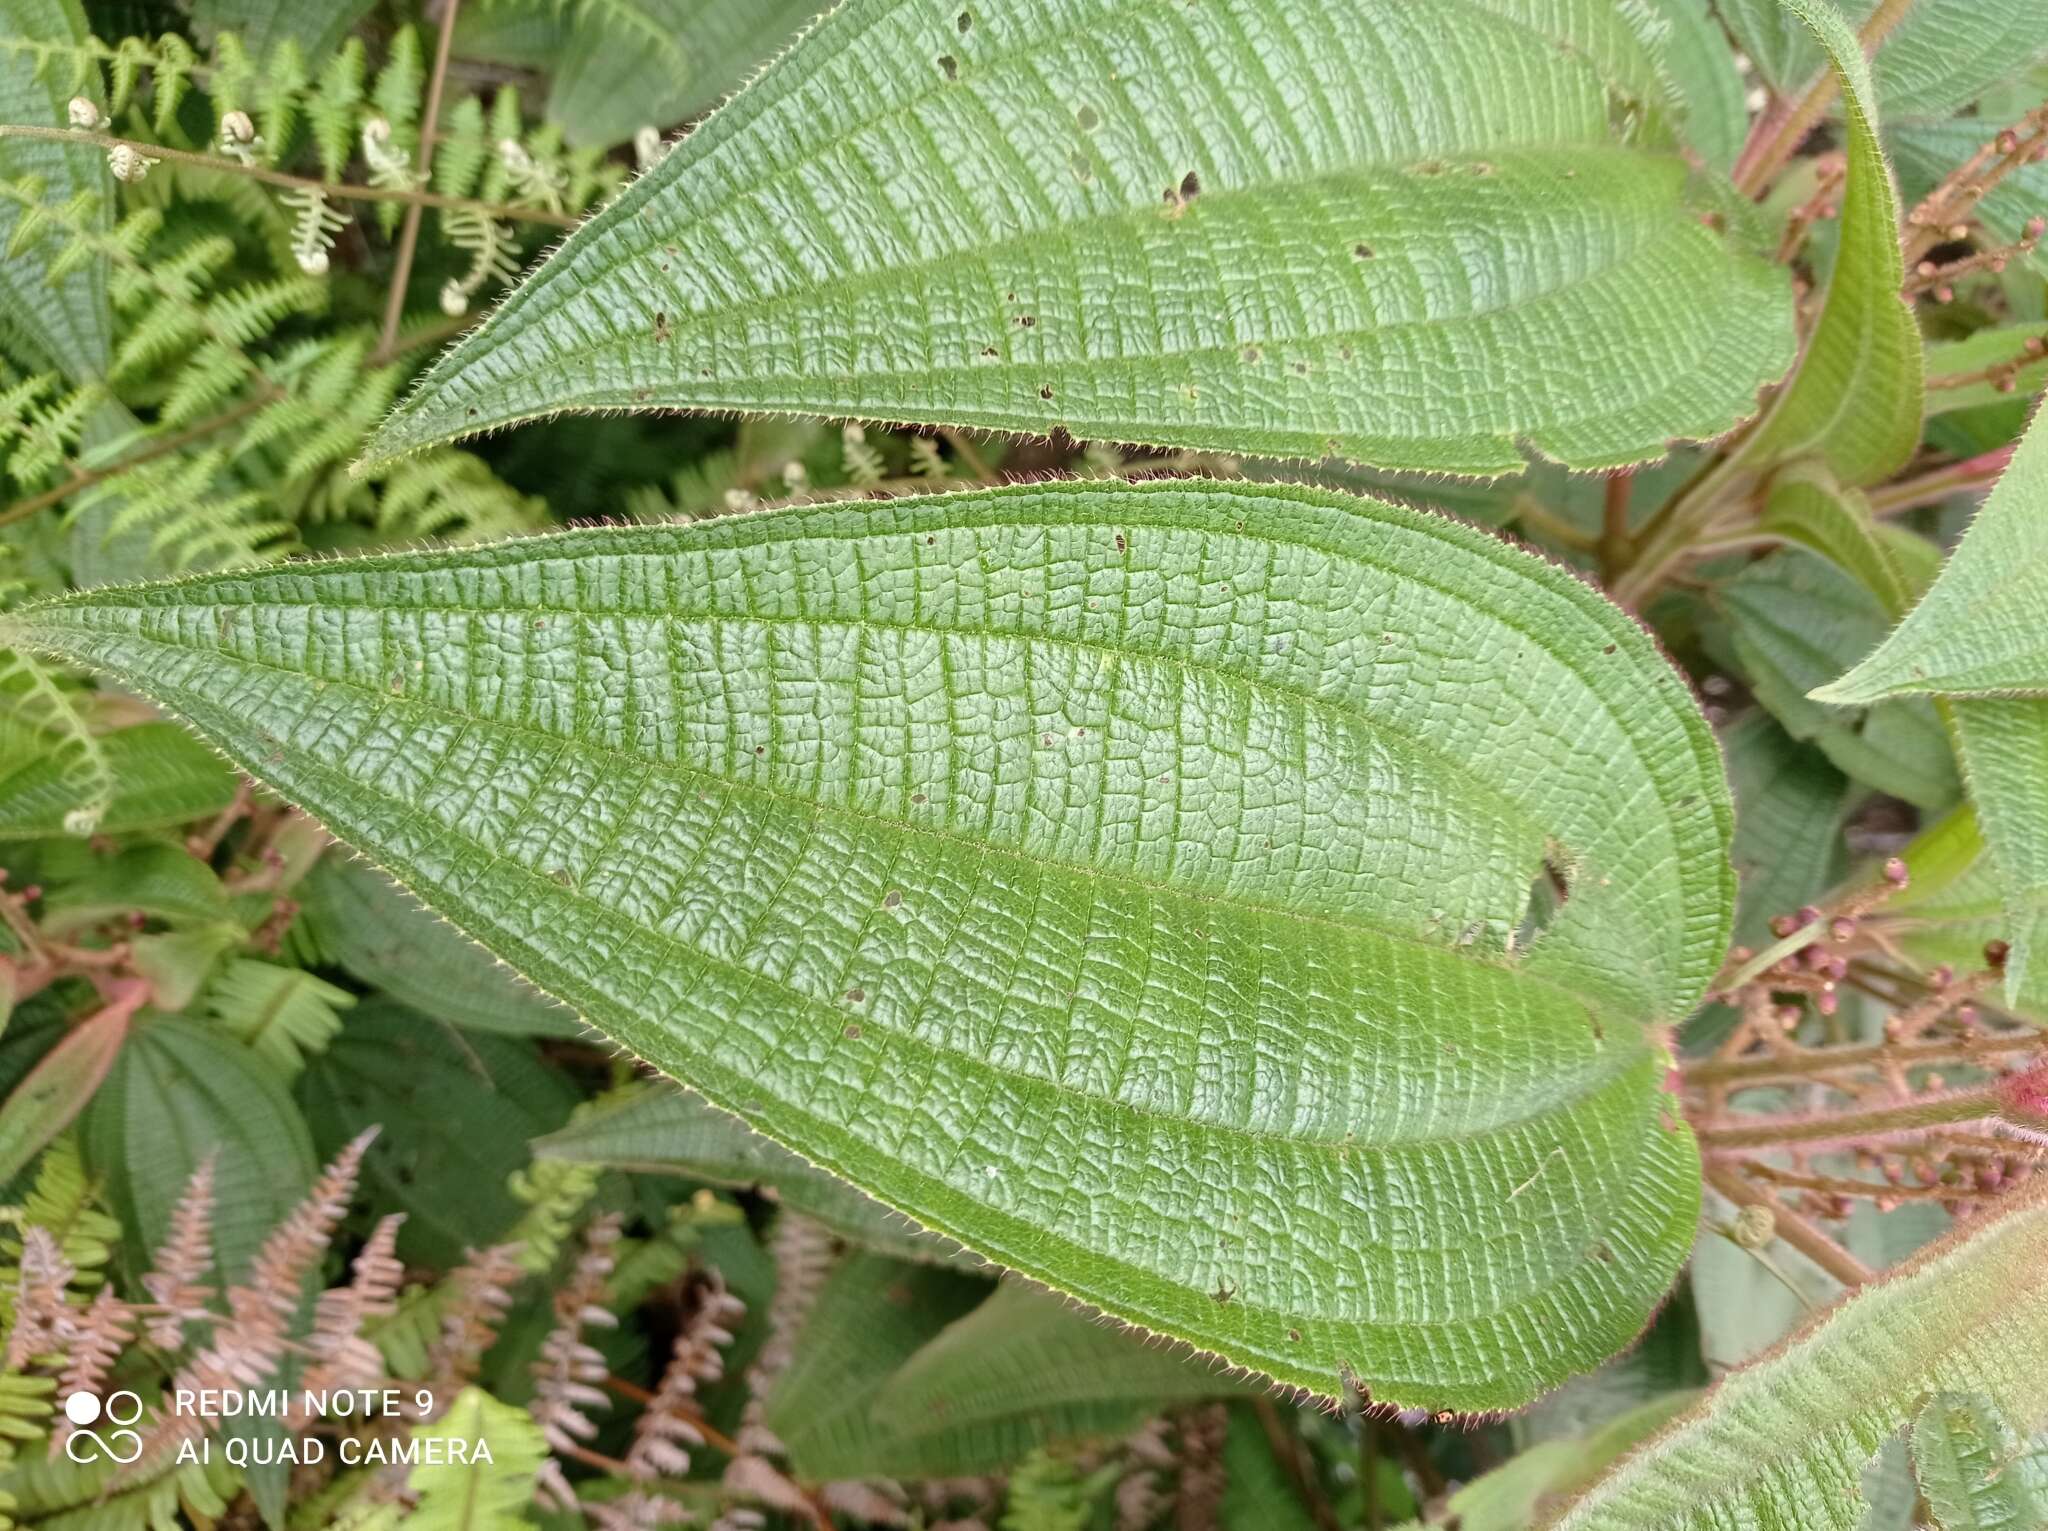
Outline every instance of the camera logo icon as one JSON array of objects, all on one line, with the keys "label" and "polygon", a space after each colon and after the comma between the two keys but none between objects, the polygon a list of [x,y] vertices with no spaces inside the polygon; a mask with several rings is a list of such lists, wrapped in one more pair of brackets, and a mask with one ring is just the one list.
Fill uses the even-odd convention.
[{"label": "camera logo icon", "polygon": [[[132,1428],[143,1415],[143,1404],[138,1394],[122,1389],[103,1399],[83,1391],[67,1395],[62,1408],[72,1428],[64,1442],[65,1454],[72,1463],[84,1466],[103,1459],[125,1466],[139,1459],[143,1445],[140,1434]],[[110,1426],[104,1432],[94,1425]]]}]

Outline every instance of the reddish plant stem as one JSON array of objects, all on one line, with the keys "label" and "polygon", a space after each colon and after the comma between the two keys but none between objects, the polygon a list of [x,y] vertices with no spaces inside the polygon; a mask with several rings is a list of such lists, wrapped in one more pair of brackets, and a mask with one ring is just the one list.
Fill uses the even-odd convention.
[{"label": "reddish plant stem", "polygon": [[1872,515],[1888,516],[1923,507],[1937,506],[1955,494],[1991,486],[2004,473],[2017,444],[2006,446],[1970,459],[1944,466],[1915,477],[1870,490],[1867,496]]},{"label": "reddish plant stem", "polygon": [[1733,1123],[1706,1122],[1695,1128],[1701,1148],[1709,1154],[1762,1150],[1788,1145],[1863,1142],[1950,1124],[1985,1121],[1998,1117],[1999,1101],[1995,1088],[1986,1086],[1928,1095],[1875,1108],[1843,1111],[1744,1116]]},{"label": "reddish plant stem", "polygon": [[1686,1082],[1705,1085],[1740,1084],[1817,1079],[1848,1069],[1895,1064],[1903,1068],[1943,1065],[1971,1065],[1993,1057],[2040,1052],[2048,1047],[2048,1039],[2037,1033],[1928,1042],[1902,1045],[1888,1043],[1849,1047],[1803,1050],[1785,1055],[1707,1060],[1685,1067]]}]

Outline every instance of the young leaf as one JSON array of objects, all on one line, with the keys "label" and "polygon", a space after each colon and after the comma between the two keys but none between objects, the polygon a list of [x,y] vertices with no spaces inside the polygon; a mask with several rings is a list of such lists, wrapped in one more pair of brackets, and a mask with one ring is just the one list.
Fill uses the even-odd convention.
[{"label": "young leaf", "polygon": [[1864,1506],[1857,1488],[1863,1469],[1890,1437],[1915,1417],[1929,1396],[1949,1393],[1981,1394],[2009,1427],[2025,1433],[2048,1412],[2048,1198],[2030,1191],[2004,1210],[1987,1213],[1827,1312],[1766,1357],[1730,1375],[1674,1426],[1625,1459],[1557,1520],[1554,1531],[1682,1531],[1728,1526],[1796,1526],[1805,1531],[1857,1531]]},{"label": "young leaf", "polygon": [[1929,1400],[1912,1423],[1910,1441],[1916,1480],[1939,1531],[2025,1531],[2048,1524],[2048,1515],[2037,1505],[2022,1472],[2014,1470],[2014,1452],[2009,1434],[1988,1402],[1965,1395],[1942,1395]]},{"label": "young leaf", "polygon": [[1789,468],[1774,479],[1760,528],[1827,558],[1858,580],[1879,602],[1890,621],[1899,619],[1917,594],[1892,547],[1883,538],[1866,502],[1858,490],[1843,488],[1824,465],[1810,461]]},{"label": "young leaf", "polygon": [[1872,654],[1835,682],[1813,693],[1823,701],[1865,705],[1891,697],[1921,694],[1976,696],[2048,695],[2048,626],[2039,619],[2048,597],[2048,427],[2037,418],[1930,591]]},{"label": "young leaf", "polygon": [[417,1503],[402,1517],[407,1531],[528,1531],[536,1476],[547,1455],[546,1441],[526,1410],[503,1403],[478,1387],[466,1388],[437,1421],[413,1428],[415,1442],[443,1441],[463,1443],[467,1450],[423,1451],[407,1480]]},{"label": "young leaf", "polygon": [[1904,280],[1898,196],[1878,138],[1876,97],[1859,43],[1829,0],[1778,0],[1818,36],[1841,82],[1847,113],[1847,182],[1842,204],[1840,247],[1821,314],[1793,380],[1778,398],[1746,451],[1761,464],[1818,453],[1844,485],[1867,485],[1891,476],[1912,456],[1920,440],[1924,390],[1922,341],[1912,311],[1900,295]]},{"label": "young leaf", "polygon": [[1572,575],[1443,518],[1296,486],[1160,481],[1136,485],[1062,484],[533,538],[482,548],[287,567],[78,594],[8,615],[12,637],[68,655],[169,706],[606,1034],[812,1161],[948,1237],[1128,1320],[1324,1393],[1349,1369],[1383,1401],[1472,1409],[1514,1406],[1609,1353],[1639,1330],[1689,1245],[1698,1200],[1694,1146],[1660,1090],[1668,1064],[1656,1031],[1688,1014],[1722,957],[1730,924],[1729,807],[1718,751],[1686,687],[1637,626]]},{"label": "young leaf", "polygon": [[0,1185],[10,1181],[85,1109],[108,1074],[127,1039],[133,1009],[111,1008],[70,1029],[0,1104]]},{"label": "young leaf", "polygon": [[1238,0],[1195,6],[1013,0],[1000,6],[849,0],[567,243],[433,370],[368,446],[369,460],[567,409],[693,408],[925,421],[1031,432],[1489,476],[1520,469],[1525,448],[1583,469],[1661,457],[1672,438],[1715,438],[1755,412],[1756,389],[1784,373],[1794,348],[1783,272],[1757,257],[1738,201],[1676,153],[1664,69],[1636,7],[1558,6],[1545,0],[1362,0],[1328,7]]}]

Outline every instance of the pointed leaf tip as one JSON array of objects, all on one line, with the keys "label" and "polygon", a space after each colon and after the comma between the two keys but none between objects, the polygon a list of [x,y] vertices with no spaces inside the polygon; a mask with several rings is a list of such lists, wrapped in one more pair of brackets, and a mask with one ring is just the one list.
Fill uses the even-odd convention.
[{"label": "pointed leaf tip", "polygon": [[370,442],[367,461],[566,410],[677,409],[899,421],[1314,460],[1488,477],[1521,470],[1526,451],[1587,471],[1661,458],[1673,440],[1715,440],[1756,413],[1759,388],[1784,375],[1796,349],[1788,275],[1754,249],[1750,213],[1714,173],[1692,171],[1680,149],[1667,63],[1631,8],[1498,0],[1355,0],[1328,6],[1237,0],[1193,6],[1012,0],[963,35],[950,12],[920,0],[848,0],[537,269],[486,323],[440,360]]}]

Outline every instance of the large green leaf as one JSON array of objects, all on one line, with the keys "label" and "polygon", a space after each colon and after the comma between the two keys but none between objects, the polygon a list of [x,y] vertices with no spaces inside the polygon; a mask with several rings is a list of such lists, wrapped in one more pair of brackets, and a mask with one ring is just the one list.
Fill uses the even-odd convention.
[{"label": "large green leaf", "polygon": [[265,1060],[217,1030],[177,1018],[159,1017],[138,1025],[83,1117],[82,1142],[89,1168],[101,1179],[125,1229],[129,1264],[142,1271],[170,1231],[172,1215],[194,1170],[211,1158],[214,1189],[213,1245],[219,1277],[207,1283],[217,1289],[243,1278],[262,1241],[304,1194],[316,1171],[306,1126],[278,1074]]},{"label": "large green leaf", "polygon": [[1971,794],[2002,881],[2013,950],[2006,985],[2014,1004],[2033,1011],[2048,1003],[2048,964],[2038,960],[2048,936],[2048,698],[2048,648],[2040,615],[2048,586],[2048,428],[2036,421],[1929,593],[1871,654],[1846,675],[1813,693],[1824,700],[1864,703],[1934,694],[1955,697],[1951,711]]},{"label": "large green leaf", "polygon": [[1906,695],[1993,696],[2048,695],[2048,624],[2040,619],[2048,600],[2048,427],[2036,423],[2022,440],[2010,464],[1926,596],[1870,655],[1843,677],[1816,692],[1818,699],[1857,706]]},{"label": "large green leaf", "polygon": [[[16,362],[35,368],[54,368],[80,382],[104,373],[110,350],[111,317],[103,262],[87,260],[53,284],[47,281],[51,259],[63,249],[59,236],[47,235],[26,250],[8,249],[20,226],[21,209],[13,199],[0,197],[0,344]],[[38,69],[39,53],[24,44],[83,43],[90,29],[78,0],[0,0],[0,121],[55,127],[65,124],[73,85],[63,68]],[[106,225],[114,186],[103,155],[44,141],[10,137],[0,141],[0,179],[36,185],[40,203],[57,206],[81,197],[90,203],[82,214],[89,225]]]},{"label": "large green leaf", "polygon": [[1556,1531],[1717,1531],[1730,1527],[1798,1527],[1802,1531],[1856,1531],[1864,1507],[1858,1485],[1865,1466],[1933,1395],[1980,1394],[2012,1433],[2030,1436],[2048,1415],[2048,1201],[2031,1192],[2009,1208],[1975,1219],[1888,1277],[1866,1287],[1763,1358],[1722,1381],[1701,1404],[1640,1451],[1626,1458],[1556,1522]]},{"label": "large green leaf", "polygon": [[1006,1469],[1043,1445],[1125,1435],[1153,1412],[1237,1390],[1209,1365],[1095,1323],[1043,1292],[1008,1282],[975,1303],[988,1287],[871,1256],[854,1256],[834,1273],[797,1344],[797,1359],[766,1406],[766,1422],[788,1448],[792,1466],[806,1478],[963,1476]]},{"label": "large green leaf", "polygon": [[[177,711],[467,931],[630,1049],[822,1167],[963,1244],[1129,1320],[1326,1394],[1347,1367],[1385,1400],[1474,1409],[1511,1406],[1602,1358],[1638,1331],[1689,1244],[1698,1195],[1693,1144],[1669,1109],[1659,1034],[1690,1011],[1724,952],[1732,909],[1728,799],[1717,749],[1688,691],[1640,628],[1571,574],[1440,517],[1293,486],[1161,481],[1138,485],[1062,484],[527,539],[487,548],[296,566],[70,596],[7,616],[7,636],[74,657]],[[1533,885],[1570,889],[1533,915]]]},{"label": "large green leaf", "polygon": [[[1887,115],[1901,119],[1946,117],[1974,101],[1990,87],[2022,72],[2032,61],[2048,54],[2048,14],[2036,0],[1915,0],[1884,42],[1873,64],[1877,97]],[[1716,0],[1725,20],[1770,87],[1784,94],[1797,94],[1825,64],[1809,33],[1785,13],[1784,0]],[[1843,0],[1840,9],[1858,23],[1876,9],[1880,0]]]},{"label": "large green leaf", "polygon": [[370,1001],[349,1015],[339,1035],[323,1054],[309,1061],[296,1087],[318,1155],[327,1160],[370,1124],[382,1128],[363,1158],[363,1182],[376,1193],[378,1205],[406,1211],[398,1246],[407,1260],[447,1268],[462,1260],[466,1249],[495,1243],[517,1220],[522,1209],[507,1187],[508,1178],[528,1164],[527,1139],[560,1126],[577,1099],[572,1086],[533,1058],[530,1046],[488,1035],[457,1036],[426,1017],[388,1003]]},{"label": "large green leaf", "polygon": [[1879,599],[1830,560],[1793,546],[1760,561],[1716,589],[1716,602],[1727,614],[1735,654],[1760,703],[1798,740],[1811,742],[1849,777],[1933,811],[1952,804],[1960,791],[1951,746],[1933,703],[1924,699],[1867,710],[1826,705],[1808,696],[1879,640],[1889,621]]},{"label": "large green leaf", "polygon": [[1847,112],[1847,180],[1842,202],[1840,244],[1823,307],[1792,382],[1777,399],[1747,450],[1760,463],[1817,454],[1844,484],[1865,485],[1887,478],[1907,463],[1919,444],[1923,406],[1923,346],[1912,311],[1901,295],[1904,275],[1898,196],[1878,138],[1875,98],[1868,67],[1855,37],[1828,0],[1779,0],[1819,37],[1840,81]]},{"label": "large green leaf", "polygon": [[548,116],[562,124],[570,144],[608,146],[626,140],[644,125],[666,128],[710,106],[742,85],[752,71],[789,42],[799,28],[824,6],[818,0],[585,0],[576,24],[566,30],[564,49],[553,64]]},{"label": "large green leaf", "polygon": [[369,446],[372,458],[562,410],[681,407],[949,423],[1479,475],[1517,471],[1525,448],[1584,469],[1659,458],[1672,438],[1715,438],[1755,411],[1755,393],[1793,358],[1786,279],[1753,251],[1746,214],[1719,178],[1691,172],[1676,147],[1654,22],[1641,8],[1531,0],[1344,0],[1340,3],[1013,0],[1000,6],[849,0],[546,262],[480,330],[444,357]]}]

